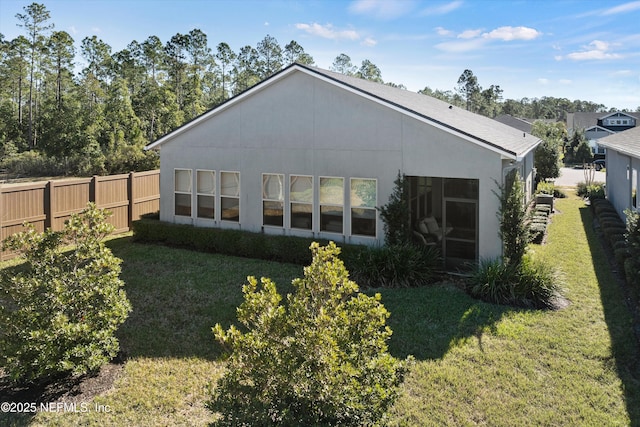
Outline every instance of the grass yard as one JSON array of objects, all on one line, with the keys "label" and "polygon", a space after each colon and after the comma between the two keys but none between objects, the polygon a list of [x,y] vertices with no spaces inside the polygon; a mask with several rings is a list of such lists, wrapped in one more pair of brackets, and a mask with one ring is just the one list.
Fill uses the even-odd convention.
[{"label": "grass yard", "polygon": [[[591,213],[581,200],[574,197],[555,201],[558,212],[552,218],[546,245],[533,247],[537,255],[559,266],[566,276],[566,295],[572,303],[564,310],[549,312],[514,309],[488,304],[470,298],[455,283],[415,289],[382,290],[382,301],[392,314],[389,323],[394,332],[389,348],[400,359],[412,354],[417,360],[403,386],[401,396],[391,411],[389,426],[457,425],[513,426],[518,425],[591,425],[595,426],[640,425],[640,364],[638,343],[632,332],[632,320],[624,302],[623,294],[613,275],[592,227]],[[127,236],[109,241],[114,253],[124,260],[122,277],[134,310],[119,334],[126,361],[113,387],[89,401],[87,413],[41,413],[29,418],[9,418],[0,413],[0,425],[193,426],[206,425],[215,419],[204,407],[208,386],[219,376],[224,366],[210,329],[217,321],[228,326],[235,318],[235,308],[242,301],[241,287],[248,275],[272,277],[282,293],[291,290],[290,280],[302,275],[302,267],[200,253],[157,246],[134,245]],[[95,410],[96,403],[109,412]]]}]

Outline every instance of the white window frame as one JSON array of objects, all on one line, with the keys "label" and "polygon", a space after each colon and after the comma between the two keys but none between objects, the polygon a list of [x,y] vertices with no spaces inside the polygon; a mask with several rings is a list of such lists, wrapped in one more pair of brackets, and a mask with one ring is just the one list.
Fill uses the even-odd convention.
[{"label": "white window frame", "polygon": [[[318,208],[320,224],[320,232],[336,233],[344,235],[345,233],[345,178],[336,176],[320,176],[318,180]],[[323,179],[338,179],[342,180],[342,204],[323,203],[322,198],[322,183]],[[342,210],[341,225],[341,230],[339,231],[324,229],[323,230],[322,217],[323,219],[322,210],[323,207],[338,207]]]},{"label": "white window frame", "polygon": [[[378,216],[377,212],[378,194],[378,182],[377,178],[351,177],[349,183],[349,202],[350,210],[349,214],[350,222],[351,235],[360,237],[373,238],[373,239],[377,238],[377,224]],[[367,181],[374,181],[375,185],[375,202],[373,207],[354,205],[354,201],[352,195],[353,189],[352,185],[353,185],[354,180]],[[361,209],[373,211],[374,215],[374,228],[373,235],[367,234],[360,234],[354,233],[353,228],[353,209]]]},{"label": "white window frame", "polygon": [[[240,223],[240,218],[242,209],[241,202],[241,173],[238,171],[220,171],[219,185],[220,193],[220,220],[222,221],[234,223]],[[232,220],[223,218],[223,199],[238,199],[238,220]],[[228,174],[237,174],[237,189],[238,187],[237,195],[228,195],[224,194],[222,184],[223,186],[223,174]]]},{"label": "white window frame", "polygon": [[[314,190],[314,176],[310,175],[291,174],[289,177],[289,210],[288,215],[289,227],[292,229],[309,231],[313,231],[314,227],[314,203],[315,199]],[[293,190],[292,192],[293,178],[311,178],[311,202],[296,200],[292,199]],[[309,209],[311,213],[311,222],[308,228],[295,227],[293,224],[293,204],[300,205],[308,205]]]},{"label": "white window frame", "polygon": [[[261,173],[261,184],[262,206],[262,225],[269,227],[284,228],[285,222],[285,175],[280,173]],[[282,211],[282,225],[268,224],[265,223],[265,202],[270,203],[280,203]],[[280,185],[280,194],[278,199],[271,198],[265,198],[265,177],[267,176],[278,177]]]},{"label": "white window frame", "polygon": [[[217,174],[215,170],[203,169],[196,169],[195,180],[196,199],[195,202],[196,209],[195,210],[195,216],[200,219],[211,220],[215,220],[217,213],[216,205],[217,185]],[[200,191],[199,184],[200,183],[199,178],[200,173],[213,173],[213,187],[212,192],[208,193]],[[213,217],[205,216],[200,216],[200,196],[207,197],[211,197],[213,200],[213,209],[214,215]]]},{"label": "white window frame", "polygon": [[[193,217],[193,191],[193,173],[192,169],[184,168],[174,168],[173,180],[174,182],[173,212],[174,216],[184,217],[189,218]],[[189,208],[190,214],[188,215],[178,214],[176,211],[176,195],[188,195],[190,204],[189,203]],[[176,184],[177,172],[184,171],[188,172],[189,176],[189,187],[188,191],[178,191]]]}]

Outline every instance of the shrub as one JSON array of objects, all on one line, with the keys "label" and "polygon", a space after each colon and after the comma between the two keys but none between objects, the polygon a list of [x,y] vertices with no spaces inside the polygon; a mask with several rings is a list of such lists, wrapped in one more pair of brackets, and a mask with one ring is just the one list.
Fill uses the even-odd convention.
[{"label": "shrub", "polygon": [[627,229],[626,227],[625,239],[627,243],[630,256],[627,259],[624,264],[626,278],[628,282],[640,288],[640,213],[629,210],[625,210]]},{"label": "shrub", "polygon": [[500,304],[511,304],[516,299],[515,290],[515,285],[517,269],[515,266],[506,264],[499,259],[485,259],[480,261],[471,274],[469,292],[473,296],[489,302]]},{"label": "shrub", "polygon": [[386,245],[391,245],[409,243],[411,238],[409,200],[408,199],[408,182],[405,176],[398,171],[397,179],[394,182],[395,186],[393,191],[385,205],[379,208],[381,217],[384,223],[385,241]]},{"label": "shrub", "polygon": [[504,185],[499,185],[500,193],[496,193],[500,201],[500,207],[497,215],[500,222],[499,236],[503,242],[504,250],[504,261],[507,263],[518,264],[524,254],[525,250],[530,238],[530,233],[528,227],[529,222],[526,210],[522,202],[525,198],[524,191],[524,187],[521,181],[517,170],[512,170],[506,177]]},{"label": "shrub", "polygon": [[359,283],[372,287],[408,287],[425,285],[433,282],[437,271],[443,266],[439,251],[435,247],[427,246],[419,246],[411,244],[399,244],[390,246],[376,247],[370,247],[362,250],[351,268],[352,276]]},{"label": "shrub", "polygon": [[287,306],[281,305],[282,298],[271,280],[263,277],[259,285],[253,276],[243,288],[244,301],[237,310],[239,320],[246,332],[232,326],[225,332],[219,323],[213,328],[216,339],[231,350],[226,372],[218,382],[207,405],[209,409],[220,414],[219,425],[372,425],[380,422],[396,398],[408,364],[398,360],[388,353],[387,342],[392,332],[385,324],[389,314],[382,304],[380,295],[368,296],[358,292],[358,285],[349,279],[343,263],[337,258],[339,250],[332,241],[327,247],[311,244],[313,260],[304,270],[304,277],[293,281],[295,292],[286,296]]},{"label": "shrub", "polygon": [[551,266],[527,256],[523,260],[517,273],[516,298],[515,305],[520,305],[531,308],[552,309],[556,307],[558,300],[562,298],[562,279],[559,273]]},{"label": "shrub", "polygon": [[605,198],[605,183],[601,182],[593,182],[588,184],[585,182],[579,182],[576,187],[576,191],[577,195],[584,198],[588,198],[593,200]]},{"label": "shrub", "polygon": [[554,189],[555,187],[553,182],[550,182],[542,181],[537,184],[536,190],[536,194],[543,194],[554,195]]},{"label": "shrub", "polygon": [[553,194],[555,198],[566,198],[567,196],[564,191],[558,188],[554,188],[554,190]]},{"label": "shrub", "polygon": [[479,263],[472,273],[468,290],[471,295],[486,301],[493,303],[532,308],[547,309],[556,307],[558,300],[562,298],[562,279],[560,275],[553,267],[525,256],[519,265],[510,265],[503,263],[500,259],[484,260]]},{"label": "shrub", "polygon": [[[10,236],[4,243],[5,248],[21,252],[26,261],[13,276],[1,276],[0,311],[0,363],[13,381],[19,383],[51,378],[64,374],[81,375],[97,369],[117,354],[119,346],[115,333],[119,325],[126,319],[131,308],[119,278],[121,260],[114,256],[104,244],[103,238],[113,230],[113,226],[106,222],[107,214],[92,204],[79,214],[74,214],[60,232],[48,230],[40,234],[30,225],[26,231]],[[71,249],[63,249],[68,245],[73,245]]]}]

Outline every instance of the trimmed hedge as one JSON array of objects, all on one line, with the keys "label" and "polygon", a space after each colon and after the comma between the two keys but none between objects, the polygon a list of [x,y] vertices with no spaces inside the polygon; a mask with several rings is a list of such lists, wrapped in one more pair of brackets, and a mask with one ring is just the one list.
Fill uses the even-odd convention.
[{"label": "trimmed hedge", "polygon": [[[270,235],[245,231],[215,228],[205,228],[169,223],[147,218],[133,222],[133,238],[135,242],[158,243],[180,247],[191,248],[199,251],[224,254],[234,256],[290,263],[301,265],[308,265],[311,261],[311,254],[309,247],[313,241],[318,241],[322,245],[327,245],[327,240],[288,236]],[[341,257],[345,263],[350,264],[367,247],[359,245],[341,244]]]}]

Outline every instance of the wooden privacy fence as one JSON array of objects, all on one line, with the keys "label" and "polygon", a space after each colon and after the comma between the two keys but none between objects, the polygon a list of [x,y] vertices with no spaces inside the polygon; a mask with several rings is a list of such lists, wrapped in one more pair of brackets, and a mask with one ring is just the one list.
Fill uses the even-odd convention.
[{"label": "wooden privacy fence", "polygon": [[[133,221],[139,219],[141,215],[158,211],[160,195],[159,184],[160,170],[143,172],[134,172],[127,174],[52,181],[20,185],[0,185],[0,240],[23,230],[23,223],[28,222],[34,225],[37,231],[43,231],[47,228],[57,231],[62,229],[66,220],[74,213],[79,212],[85,208],[88,202],[95,202],[98,208],[106,209],[112,212],[109,222],[115,226],[115,233],[121,233],[130,230]],[[0,261],[12,258],[16,254],[0,251]]]}]

